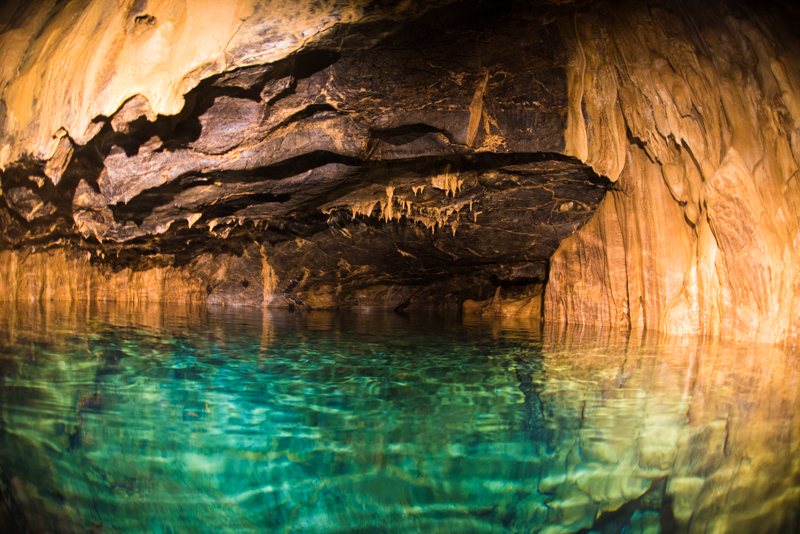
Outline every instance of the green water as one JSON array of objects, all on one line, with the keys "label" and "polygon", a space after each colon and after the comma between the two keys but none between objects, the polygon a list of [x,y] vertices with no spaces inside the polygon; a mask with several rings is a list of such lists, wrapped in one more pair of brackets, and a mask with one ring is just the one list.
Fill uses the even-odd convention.
[{"label": "green water", "polygon": [[90,309],[18,305],[0,307],[0,532],[322,532],[543,532],[548,533],[797,532],[800,501],[800,363],[794,351],[771,346],[745,347],[708,339],[537,326],[528,323],[484,322],[388,314],[348,315],[151,307]]}]

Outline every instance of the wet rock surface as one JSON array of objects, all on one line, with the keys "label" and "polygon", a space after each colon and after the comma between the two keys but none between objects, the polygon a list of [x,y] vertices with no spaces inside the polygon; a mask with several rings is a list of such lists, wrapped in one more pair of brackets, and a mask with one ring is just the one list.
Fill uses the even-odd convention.
[{"label": "wet rock surface", "polygon": [[[25,254],[53,246],[68,247],[63,257],[43,261],[68,271],[79,262],[126,277],[155,266],[184,271],[192,282],[191,300],[202,299],[202,289],[210,302],[311,307],[458,308],[465,299],[489,299],[499,287],[521,287],[545,281],[548,260],[563,239],[586,223],[605,194],[608,181],[574,158],[564,156],[567,109],[566,49],[555,24],[544,25],[523,6],[496,6],[467,2],[435,10],[405,23],[381,21],[339,26],[325,37],[274,63],[240,68],[206,78],[186,95],[184,109],[175,116],[156,115],[145,97],[133,96],[111,117],[97,117],[99,132],[84,146],[73,147],[66,135],[51,161],[29,159],[9,165],[3,173],[2,239],[8,264],[25,270]],[[220,276],[216,267],[231,256],[238,264]],[[39,295],[17,283],[16,296],[36,299]],[[91,289],[76,292],[92,300]]]},{"label": "wet rock surface", "polygon": [[560,22],[569,52],[571,102],[566,150],[615,183],[590,223],[563,244],[551,260],[544,312],[552,321],[652,329],[674,334],[708,334],[758,342],[796,341],[800,335],[800,288],[797,274],[800,267],[800,191],[798,181],[798,80],[798,43],[793,28],[800,16],[796,4],[740,4],[713,2],[684,9],[665,4],[621,3],[612,18],[600,10]]}]

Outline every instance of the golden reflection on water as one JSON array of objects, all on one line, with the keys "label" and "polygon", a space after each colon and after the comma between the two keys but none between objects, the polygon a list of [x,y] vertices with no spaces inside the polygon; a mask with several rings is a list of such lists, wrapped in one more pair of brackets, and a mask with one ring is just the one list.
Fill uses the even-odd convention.
[{"label": "golden reflection on water", "polygon": [[[473,336],[517,341],[542,352],[541,371],[519,376],[519,387],[547,430],[550,447],[543,454],[537,476],[530,476],[527,490],[514,499],[513,519],[503,526],[503,532],[544,532],[549,534],[586,531],[616,532],[613,521],[632,502],[638,510],[626,516],[628,532],[796,532],[800,501],[800,360],[793,349],[769,345],[740,345],[713,338],[667,336],[650,332],[625,332],[516,321],[485,321],[469,319],[460,327],[451,320],[440,327],[451,335],[464,327]],[[5,360],[1,377],[13,374],[9,367],[22,365],[13,349],[18,343],[50,345],[110,325],[170,336],[178,332],[196,331],[223,349],[231,338],[231,325],[257,342],[258,358],[267,364],[287,327],[300,332],[328,332],[337,336],[437,334],[437,323],[429,318],[380,314],[358,317],[322,312],[289,314],[249,309],[212,309],[156,305],[86,306],[47,302],[37,305],[7,303],[0,306],[0,359]],[[39,480],[11,478],[5,491],[29,508],[27,526],[45,533],[51,523],[41,523],[43,516],[71,516],[40,496],[42,480],[59,484],[45,463],[36,468]],[[76,401],[66,392],[50,392],[53,404],[68,405]],[[366,456],[379,463],[387,461],[384,452],[371,450]],[[359,487],[379,495],[384,489],[364,482]],[[0,475],[14,472],[12,466],[4,465]],[[30,427],[19,435],[31,435],[38,430]],[[391,446],[379,435],[374,443]]]},{"label": "golden reflection on water", "polygon": [[[667,476],[665,499],[670,499],[676,530],[694,532],[780,532],[796,518],[800,497],[800,366],[796,352],[783,347],[767,345],[743,346],[717,339],[641,332],[598,331],[548,326],[544,331],[543,342],[548,386],[545,395],[562,407],[572,407],[558,415],[580,417],[583,423],[573,446],[580,449],[581,463],[565,474],[558,491],[589,494],[601,507],[614,508],[627,489],[639,490],[635,480]],[[586,475],[587,469],[609,474],[627,472],[621,491],[609,486],[610,480]]]}]

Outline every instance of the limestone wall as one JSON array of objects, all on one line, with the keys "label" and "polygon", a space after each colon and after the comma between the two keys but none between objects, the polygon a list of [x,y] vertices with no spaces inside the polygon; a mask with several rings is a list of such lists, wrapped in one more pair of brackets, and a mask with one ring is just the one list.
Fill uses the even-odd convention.
[{"label": "limestone wall", "polygon": [[566,150],[617,182],[587,227],[564,241],[552,259],[545,301],[545,316],[552,321],[654,329],[673,334],[710,334],[763,341],[795,340],[800,332],[800,236],[798,166],[800,159],[800,73],[797,62],[798,42],[788,21],[797,20],[797,9],[772,7],[735,12],[722,3],[643,6],[629,1],[611,11],[596,10],[560,20],[560,28],[568,43],[570,62],[570,114]]},{"label": "limestone wall", "polygon": [[205,78],[229,70],[279,60],[340,23],[365,22],[378,15],[382,18],[402,18],[421,8],[417,2],[405,2],[389,12],[370,10],[368,1],[318,3],[286,1],[264,3],[245,0],[128,0],[48,1],[19,3],[15,12],[3,13],[10,18],[0,22],[0,46],[4,53],[0,68],[0,86],[5,107],[0,117],[0,170],[10,163],[29,157],[40,160],[62,159],[73,142],[83,146],[98,133],[103,123],[96,118],[109,117],[136,96],[137,112],[154,121],[157,115],[177,115],[184,107],[184,95]]}]

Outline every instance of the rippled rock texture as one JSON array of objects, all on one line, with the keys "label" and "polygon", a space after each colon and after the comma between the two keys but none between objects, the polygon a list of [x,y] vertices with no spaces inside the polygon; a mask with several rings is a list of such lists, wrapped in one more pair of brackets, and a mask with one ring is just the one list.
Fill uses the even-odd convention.
[{"label": "rippled rock texture", "polygon": [[732,7],[721,1],[694,6],[664,2],[563,3],[411,2],[377,7],[372,3],[226,3],[132,1],[122,7],[98,0],[12,5],[0,41],[5,54],[0,73],[0,164],[2,168],[1,259],[6,298],[165,300],[319,308],[458,308],[468,299],[473,313],[543,314],[549,320],[776,341],[796,338],[800,327],[799,234],[796,125],[800,119],[798,49],[791,22],[799,17],[792,5]]},{"label": "rippled rock texture", "polygon": [[676,334],[701,333],[770,342],[797,338],[800,333],[800,236],[798,166],[800,159],[800,81],[798,43],[790,23],[799,20],[796,6],[781,8],[776,4],[735,9],[720,1],[680,7],[665,5],[625,4],[611,16],[599,9],[559,21],[569,52],[570,118],[567,151],[615,183],[586,228],[564,242],[551,261],[544,313],[552,320],[653,329]]}]

